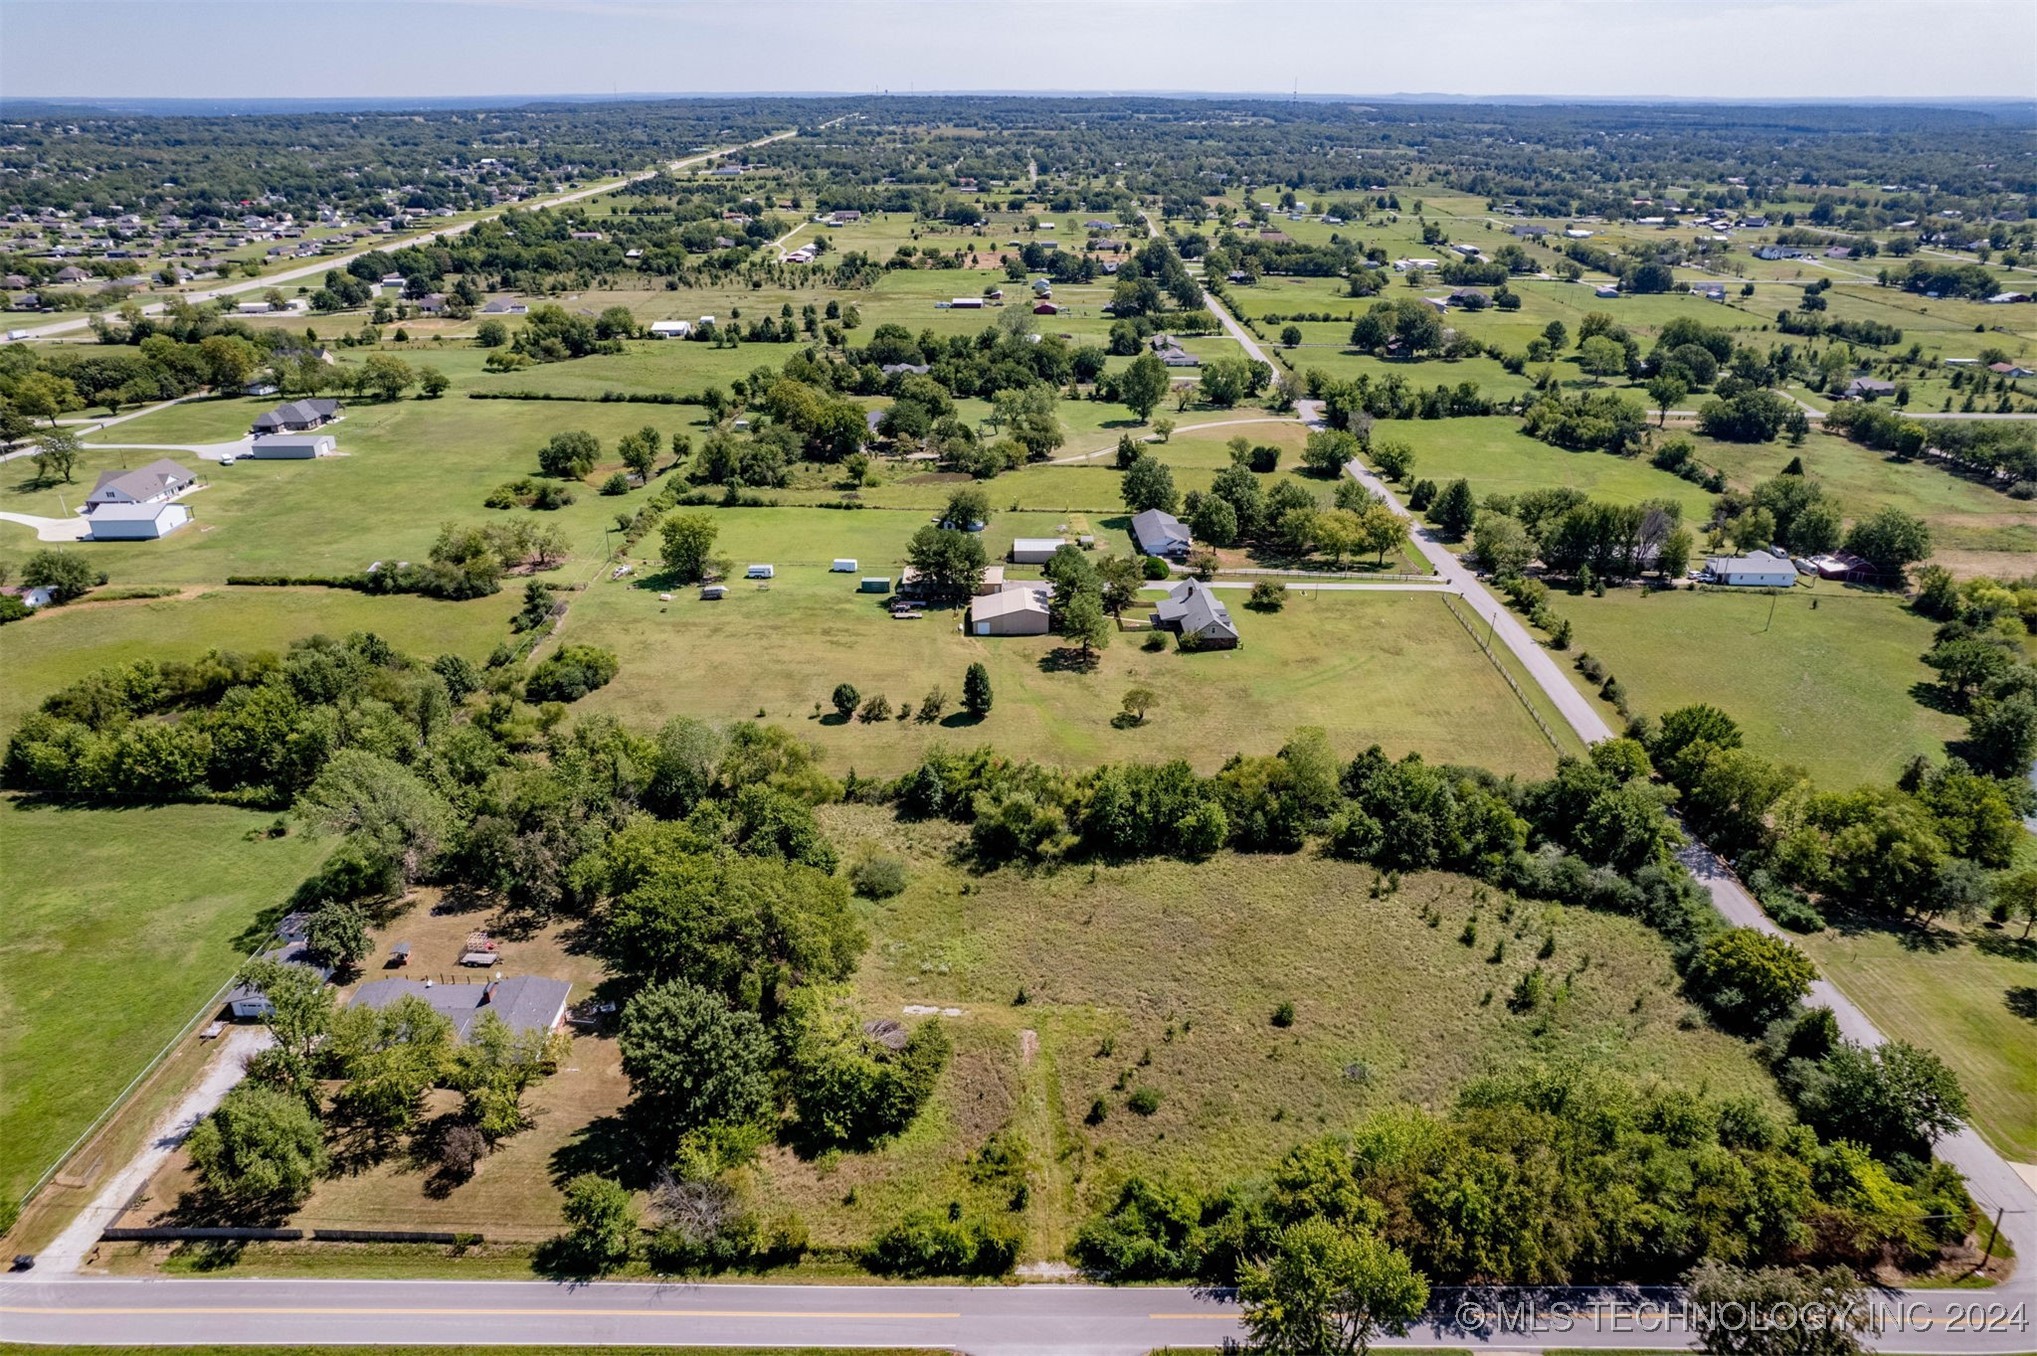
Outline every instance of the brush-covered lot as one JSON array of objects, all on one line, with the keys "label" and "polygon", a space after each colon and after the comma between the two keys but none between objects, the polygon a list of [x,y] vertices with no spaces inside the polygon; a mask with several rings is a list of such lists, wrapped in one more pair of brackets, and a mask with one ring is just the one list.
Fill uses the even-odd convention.
[{"label": "brush-covered lot", "polygon": [[[1774,1092],[1745,1045],[1700,1024],[1687,1030],[1666,947],[1630,919],[1510,902],[1459,877],[1423,874],[1380,896],[1372,869],[1310,858],[1226,856],[1199,866],[1165,863],[974,876],[949,864],[954,826],[900,823],[863,807],[836,807],[825,818],[846,856],[880,852],[906,858],[912,879],[904,894],[866,910],[873,941],[857,983],[871,1012],[955,1006],[956,1056],[934,1102],[905,1136],[871,1154],[807,1160],[776,1149],[758,1172],[762,1192],[807,1217],[817,1243],[852,1243],[906,1208],[958,1199],[991,1209],[1011,1206],[1015,1179],[982,1153],[993,1140],[1021,1162],[1029,1256],[1056,1256],[1083,1215],[1128,1171],[1151,1171],[1207,1185],[1267,1166],[1282,1150],[1395,1100],[1445,1103],[1465,1077],[1527,1056],[1582,1061],[1724,1094]],[[1555,947],[1541,964],[1566,977],[1558,1003],[1537,1017],[1510,1014],[1504,999],[1550,937]],[[1158,1095],[1157,1110],[1141,1116],[1128,1103],[1140,1088]],[[1271,1020],[1282,1001],[1295,1003],[1295,1024],[1280,1029]],[[1476,916],[1476,941],[1461,940]]]},{"label": "brush-covered lot", "polygon": [[[1423,873],[1389,887],[1372,868],[1309,857],[1222,855],[1209,862],[981,873],[956,863],[964,829],[944,822],[904,822],[873,806],[824,806],[820,820],[848,862],[881,853],[907,864],[904,893],[857,907],[871,940],[855,982],[858,1009],[878,1017],[940,1011],[955,1048],[931,1100],[905,1133],[866,1152],[807,1154],[788,1144],[769,1145],[743,1176],[766,1217],[796,1213],[812,1232],[810,1270],[826,1274],[907,1209],[958,1202],[1023,1226],[1026,1258],[1059,1259],[1081,1221],[1134,1170],[1205,1185],[1267,1168],[1284,1150],[1396,1101],[1443,1105],[1466,1078],[1529,1059],[1588,1065],[1726,1095],[1774,1096],[1773,1085],[1747,1045],[1689,1017],[1665,943],[1634,919],[1512,900],[1460,877]],[[561,1183],[617,1158],[618,1110],[629,1097],[612,1038],[579,1035],[559,1071],[531,1091],[532,1128],[504,1142],[469,1181],[447,1191],[404,1155],[333,1173],[290,1219],[295,1226],[468,1229],[488,1236],[482,1268],[515,1268],[522,1247],[558,1231]],[[507,968],[575,979],[575,999],[590,991],[599,971],[573,949],[571,928],[512,943]],[[439,916],[423,903],[377,931],[376,957],[399,937],[424,957],[446,954],[477,916]],[[155,1179],[128,1223],[158,1216],[193,1180],[179,1155]],[[1510,1012],[1506,999],[1519,976],[1538,965],[1552,977],[1552,999],[1532,1014]],[[1272,1021],[1283,1001],[1296,1007],[1290,1027]],[[161,1253],[145,1249],[119,1261],[129,1269]]]}]

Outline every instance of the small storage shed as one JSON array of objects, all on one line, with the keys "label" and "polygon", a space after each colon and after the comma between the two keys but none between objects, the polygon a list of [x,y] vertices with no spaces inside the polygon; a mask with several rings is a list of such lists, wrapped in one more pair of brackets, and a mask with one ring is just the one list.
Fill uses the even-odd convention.
[{"label": "small storage shed", "polygon": [[770,579],[775,578],[775,567],[770,564],[751,564],[746,568],[745,577],[749,579]]},{"label": "small storage shed", "polygon": [[700,599],[705,600],[721,600],[726,596],[727,590],[726,584],[706,584],[700,590]]},{"label": "small storage shed", "polygon": [[1014,540],[1011,552],[1011,561],[1020,564],[1046,564],[1066,541],[1061,538],[1021,538]]},{"label": "small storage shed", "polygon": [[293,434],[261,434],[253,438],[248,456],[257,459],[308,459],[336,454],[336,440],[332,435],[315,433]]},{"label": "small storage shed", "polygon": [[830,567],[831,572],[854,573],[858,570],[858,561],[854,558],[835,558]]},{"label": "small storage shed", "polygon": [[891,592],[892,584],[891,578],[884,576],[864,577],[859,582],[859,592],[870,594],[887,594]]}]

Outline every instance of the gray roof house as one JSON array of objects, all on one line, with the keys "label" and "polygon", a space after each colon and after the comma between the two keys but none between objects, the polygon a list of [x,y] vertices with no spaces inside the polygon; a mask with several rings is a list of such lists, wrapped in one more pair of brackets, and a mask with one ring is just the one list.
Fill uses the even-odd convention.
[{"label": "gray roof house", "polygon": [[1195,648],[1234,648],[1239,642],[1239,635],[1226,606],[1203,581],[1191,579],[1176,586],[1158,604],[1152,620],[1156,626],[1177,632],[1185,642],[1191,642]]},{"label": "gray roof house", "polygon": [[389,977],[363,983],[350,1002],[380,1011],[404,997],[417,997],[452,1022],[457,1038],[464,1041],[484,1014],[493,1013],[516,1034],[553,1029],[563,1019],[571,986],[568,982],[532,976],[490,978],[484,983],[436,984],[429,980]]},{"label": "gray roof house", "polygon": [[1133,538],[1140,551],[1147,555],[1174,558],[1185,556],[1192,543],[1189,531],[1175,516],[1159,509],[1149,509],[1133,516],[1130,525]]},{"label": "gray roof house", "polygon": [[1844,393],[1847,397],[1870,400],[1883,395],[1894,395],[1896,387],[1894,383],[1886,380],[1868,377],[1859,377],[1851,380],[1844,389]]},{"label": "gray roof house", "polygon": [[304,432],[317,428],[338,418],[342,407],[338,400],[327,398],[315,398],[286,403],[257,417],[252,427],[253,433]]},{"label": "gray roof house", "polygon": [[172,460],[160,459],[134,471],[103,471],[86,499],[85,511],[89,514],[102,505],[155,503],[165,501],[196,484],[196,478],[192,472]]}]

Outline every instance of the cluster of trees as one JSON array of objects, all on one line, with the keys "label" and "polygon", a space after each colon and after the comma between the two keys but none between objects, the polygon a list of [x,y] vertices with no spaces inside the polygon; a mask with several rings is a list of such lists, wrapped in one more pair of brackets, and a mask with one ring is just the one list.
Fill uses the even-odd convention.
[{"label": "cluster of trees", "polygon": [[1947,704],[1968,718],[1968,731],[1956,751],[1978,771],[2009,780],[2018,790],[2037,753],[2037,669],[2030,664],[2021,636],[2037,628],[2037,579],[2010,583],[1981,577],[1958,583],[1941,567],[1927,567],[1920,575],[1916,609],[1940,622],[1924,662],[1939,673]]},{"label": "cluster of trees", "polygon": [[1625,456],[1637,450],[1645,434],[1646,422],[1644,411],[1612,391],[1585,391],[1570,397],[1552,389],[1545,392],[1523,411],[1523,432],[1542,441],[1571,450],[1597,450]]},{"label": "cluster of trees", "polygon": [[[1400,1105],[1378,1112],[1350,1132],[1299,1145],[1263,1176],[1205,1191],[1133,1174],[1079,1233],[1073,1251],[1088,1270],[1116,1278],[1265,1286],[1264,1259],[1284,1257],[1297,1228],[1388,1246],[1421,1278],[1443,1283],[1546,1284],[1675,1279],[1699,1261],[1738,1265],[1828,1263],[1864,1268],[1888,1259],[1918,1264],[1964,1233],[1973,1208],[1955,1172],[1943,1166],[1875,1157],[1844,1138],[1825,1143],[1756,1097],[1723,1099],[1603,1073],[1530,1065],[1473,1080],[1441,1113]],[[1901,1078],[1886,1065],[1907,1055],[1857,1055],[1867,1084],[1886,1091]],[[1833,1068],[1827,1086],[1848,1077]]]},{"label": "cluster of trees", "polygon": [[[1587,571],[1600,580],[1631,579],[1652,571],[1666,578],[1679,578],[1688,567],[1694,536],[1682,522],[1681,506],[1671,499],[1626,505],[1590,500],[1580,490],[1565,487],[1527,491],[1515,496],[1487,496],[1469,522],[1474,551],[1480,563],[1502,581],[1519,576],[1537,559],[1554,574],[1577,576]],[[1470,512],[1470,488],[1455,494],[1460,480],[1439,496],[1429,515],[1447,530],[1460,530]]]},{"label": "cluster of trees", "polygon": [[1918,761],[1895,785],[1870,785],[1846,791],[1819,791],[1799,769],[1774,763],[1746,749],[1738,726],[1723,712],[1706,705],[1681,708],[1635,728],[1667,782],[1676,787],[1687,823],[1734,862],[1780,923],[1807,928],[1822,926],[1822,908],[1843,908],[1891,922],[1922,923],[1943,916],[1974,919],[1998,903],[2016,909],[2024,887],[2013,863],[2023,817],[2033,806],[2023,775],[2037,738],[2037,706],[2026,692],[1974,699],[2002,704],[1999,733],[1982,720],[1965,752],[1972,756],[1932,767]]},{"label": "cluster of trees", "polygon": [[1975,474],[2004,487],[2037,483],[2037,433],[2029,425],[2003,420],[1939,421],[1929,427],[1886,406],[1864,402],[1846,402],[1833,407],[1822,427],[1874,449],[1907,459],[1934,453],[1950,469]]}]

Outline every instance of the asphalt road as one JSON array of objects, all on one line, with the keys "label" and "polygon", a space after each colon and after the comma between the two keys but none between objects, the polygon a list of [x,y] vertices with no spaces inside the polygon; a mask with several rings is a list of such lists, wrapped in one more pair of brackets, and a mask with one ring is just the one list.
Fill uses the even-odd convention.
[{"label": "asphalt road", "polygon": [[[0,1339],[38,1344],[536,1344],[797,1345],[949,1348],[987,1356],[1140,1356],[1162,1346],[1209,1348],[1242,1336],[1235,1305],[1224,1296],[1180,1288],[1110,1288],[1080,1285],[836,1286],[713,1284],[187,1279],[14,1279],[0,1280]],[[1517,1351],[1553,1348],[1687,1349],[1691,1338],[1674,1296],[1667,1291],[1566,1289],[1537,1292],[1445,1289],[1436,1294],[1431,1319],[1380,1345]],[[1880,1350],[1934,1356],[2003,1356],[2032,1349],[2027,1302],[2020,1317],[1998,1292],[1881,1292],[1870,1301],[1883,1326]]]}]

